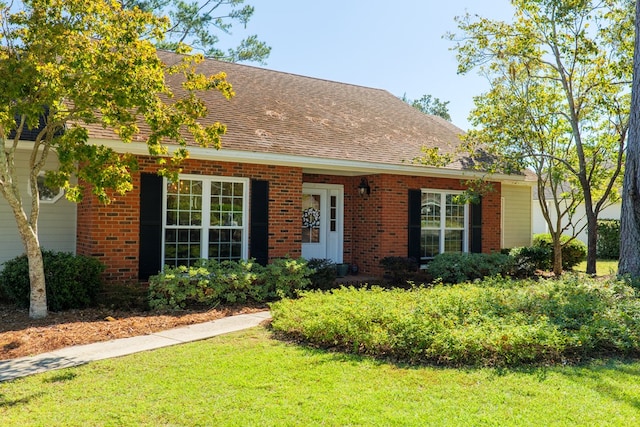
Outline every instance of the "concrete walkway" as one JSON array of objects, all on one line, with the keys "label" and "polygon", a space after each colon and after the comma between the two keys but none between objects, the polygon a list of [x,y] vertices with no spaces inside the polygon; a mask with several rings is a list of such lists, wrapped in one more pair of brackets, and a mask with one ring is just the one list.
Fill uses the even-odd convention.
[{"label": "concrete walkway", "polygon": [[76,366],[99,360],[118,357],[144,351],[200,340],[257,326],[271,317],[268,311],[232,316],[204,323],[186,326],[142,336],[131,337],[84,345],[68,347],[30,357],[25,357],[0,361],[0,382],[14,379],[46,371]]}]

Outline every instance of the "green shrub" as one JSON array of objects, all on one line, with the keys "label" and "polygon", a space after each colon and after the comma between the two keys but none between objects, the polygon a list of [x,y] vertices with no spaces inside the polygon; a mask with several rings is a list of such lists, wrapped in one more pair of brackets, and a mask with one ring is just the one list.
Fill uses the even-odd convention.
[{"label": "green shrub", "polygon": [[266,266],[264,281],[269,291],[269,296],[273,296],[280,298],[292,297],[296,296],[298,291],[307,288],[311,282],[309,278],[313,272],[308,266],[306,260],[302,259],[295,260],[287,257],[275,260]]},{"label": "green shrub", "polygon": [[[585,244],[577,238],[568,243],[567,242],[571,239],[568,235],[561,236],[562,250],[562,265],[563,269],[568,270],[577,265],[586,259],[587,249]],[[538,234],[534,235],[533,246],[550,248],[552,252],[551,255],[551,266],[553,263],[553,241],[551,235],[547,233],[548,234]]]},{"label": "green shrub", "polygon": [[607,259],[619,259],[620,243],[620,220],[614,219],[603,219],[598,221],[597,248],[597,254],[598,258]]},{"label": "green shrub", "polygon": [[282,300],[271,304],[273,330],[287,338],[307,342],[313,345],[410,363],[428,363],[451,365],[515,366],[524,364],[557,363],[602,355],[640,356],[640,302],[633,289],[621,281],[601,281],[568,274],[560,280],[519,280],[495,277],[476,283],[407,290],[374,288],[368,289],[343,288],[324,293],[305,291],[298,300]]},{"label": "green shrub", "polygon": [[306,265],[306,261],[286,258],[277,260],[265,267],[258,264],[254,260],[230,261],[202,260],[198,265],[190,267],[180,266],[176,268],[165,267],[164,271],[157,275],[149,277],[149,307],[154,310],[181,309],[191,306],[214,306],[221,303],[263,302],[277,298],[294,296],[297,290],[305,288],[309,283],[310,270]]},{"label": "green shrub", "polygon": [[484,253],[444,253],[436,256],[427,266],[427,270],[435,279],[445,283],[460,283],[490,276],[501,275],[507,275],[511,269],[512,261],[511,256],[500,253],[482,254]]},{"label": "green shrub", "polygon": [[313,258],[308,261],[307,266],[314,272],[309,276],[310,282],[309,289],[322,290],[328,290],[336,287],[336,280],[337,276],[336,271],[336,264],[332,261],[327,259]]},{"label": "green shrub", "polygon": [[522,278],[535,275],[536,270],[550,270],[552,267],[552,249],[545,246],[534,246],[530,247],[520,247],[514,248],[508,251],[508,255],[512,258],[512,269],[510,273],[511,276]]},{"label": "green shrub", "polygon": [[403,285],[412,280],[415,272],[417,272],[419,268],[419,264],[414,258],[394,256],[388,256],[380,259],[380,265],[384,270],[384,279],[390,284],[398,286]]},{"label": "green shrub", "polygon": [[235,262],[229,261],[201,260],[199,264],[191,267],[181,266],[174,268],[167,267],[160,273],[149,278],[149,307],[154,310],[171,309],[181,309],[195,305],[214,306],[222,302],[232,303],[239,302],[244,302],[250,299],[260,301],[265,300],[267,292],[263,284],[258,281],[258,272],[264,268],[252,260]]},{"label": "green shrub", "polygon": [[[98,294],[102,286],[101,275],[105,267],[96,259],[64,252],[42,251],[45,274],[47,301],[48,310],[57,311],[75,308],[84,308],[96,305]],[[4,263],[4,267],[0,275],[0,292],[8,302],[24,308],[28,307],[30,303],[30,285],[27,255],[22,255]]]}]

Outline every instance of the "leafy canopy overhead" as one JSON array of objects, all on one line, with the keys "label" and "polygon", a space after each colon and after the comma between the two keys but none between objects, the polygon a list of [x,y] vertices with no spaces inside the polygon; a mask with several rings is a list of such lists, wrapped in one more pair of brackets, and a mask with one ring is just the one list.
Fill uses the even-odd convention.
[{"label": "leafy canopy overhead", "polygon": [[123,7],[130,9],[137,7],[144,11],[170,17],[171,23],[166,29],[163,39],[154,39],[158,48],[174,51],[182,44],[187,44],[196,50],[202,52],[205,56],[230,62],[239,62],[248,61],[264,64],[270,53],[271,48],[258,39],[257,35],[251,35],[241,40],[237,46],[225,49],[220,46],[224,43],[220,36],[226,35],[230,40],[233,34],[232,30],[235,23],[245,27],[254,13],[254,6],[244,5],[244,0],[202,0],[189,2],[181,0],[122,0]]},{"label": "leafy canopy overhead", "polygon": [[[0,37],[0,186],[5,194],[10,183],[16,183],[14,154],[23,133],[27,129],[39,129],[31,157],[30,172],[33,182],[43,167],[48,152],[53,149],[57,152],[60,162],[59,170],[49,174],[49,182],[65,187],[69,198],[79,200],[82,188],[70,182],[73,173],[83,182],[91,184],[95,195],[104,202],[110,201],[106,190],[111,187],[121,193],[131,189],[130,171],[135,169],[135,159],[104,146],[89,144],[86,125],[100,125],[106,129],[113,129],[124,142],[135,140],[147,142],[151,156],[168,156],[165,143],[171,141],[179,146],[169,161],[161,157],[162,171],[167,173],[187,156],[187,139],[203,146],[218,146],[226,127],[219,123],[204,125],[200,121],[209,112],[197,93],[208,90],[218,90],[227,98],[233,94],[230,84],[226,82],[224,73],[208,76],[197,73],[196,66],[203,56],[182,56],[173,63],[165,64],[159,57],[150,39],[161,40],[170,24],[168,20],[137,9],[123,9],[119,2],[104,0],[24,0],[22,10],[14,11],[8,4],[0,3],[3,30]],[[177,100],[166,80],[170,75],[180,79],[183,95]],[[179,50],[186,53],[189,49],[181,44]]]},{"label": "leafy canopy overhead", "polygon": [[426,114],[435,115],[443,118],[448,121],[451,121],[451,117],[448,108],[449,101],[442,101],[438,98],[428,94],[423,95],[420,99],[413,100],[409,99],[405,93],[400,99],[420,111]]}]

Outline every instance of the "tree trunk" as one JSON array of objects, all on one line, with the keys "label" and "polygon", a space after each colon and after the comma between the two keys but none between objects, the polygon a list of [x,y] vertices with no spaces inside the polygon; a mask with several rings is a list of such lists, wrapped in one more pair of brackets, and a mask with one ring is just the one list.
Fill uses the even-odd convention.
[{"label": "tree trunk", "polygon": [[556,238],[555,234],[552,234],[553,254],[553,272],[556,277],[561,276],[563,272],[562,257],[562,247],[560,239],[560,233]]},{"label": "tree trunk", "polygon": [[629,130],[622,197],[620,256],[618,275],[629,275],[635,278],[640,278],[640,137],[640,0],[636,4],[635,37],[635,43],[633,67],[633,73],[632,96],[629,123]]},{"label": "tree trunk", "polygon": [[596,275],[597,244],[597,218],[591,208],[591,212],[586,212],[587,218],[587,251],[586,274]]},{"label": "tree trunk", "polygon": [[22,237],[25,244],[28,260],[29,268],[30,290],[30,300],[29,317],[33,319],[45,318],[48,314],[43,257],[37,235],[32,234]]},{"label": "tree trunk", "polygon": [[[27,255],[29,267],[30,291],[30,304],[29,317],[35,319],[47,317],[47,308],[46,289],[43,259],[37,231],[37,212],[39,205],[36,201],[31,209],[35,209],[36,213],[32,212],[31,219],[33,223],[29,221],[22,207],[22,203],[18,197],[19,193],[17,190],[14,192],[5,190],[3,193],[6,199],[13,211],[19,233]],[[37,194],[37,190],[33,192]]]}]

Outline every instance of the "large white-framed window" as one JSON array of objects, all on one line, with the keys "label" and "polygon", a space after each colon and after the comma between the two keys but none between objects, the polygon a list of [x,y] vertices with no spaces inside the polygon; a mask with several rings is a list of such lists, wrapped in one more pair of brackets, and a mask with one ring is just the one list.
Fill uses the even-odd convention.
[{"label": "large white-framed window", "polygon": [[468,205],[457,200],[461,192],[426,189],[423,189],[421,203],[421,259],[426,260],[431,259],[440,253],[451,252],[468,252]]},{"label": "large white-framed window", "polygon": [[178,183],[164,179],[163,200],[163,265],[175,266],[182,265],[190,266],[202,259],[231,260],[247,259],[248,250],[248,193],[249,179],[184,174],[179,176]]}]

